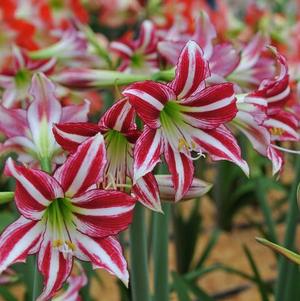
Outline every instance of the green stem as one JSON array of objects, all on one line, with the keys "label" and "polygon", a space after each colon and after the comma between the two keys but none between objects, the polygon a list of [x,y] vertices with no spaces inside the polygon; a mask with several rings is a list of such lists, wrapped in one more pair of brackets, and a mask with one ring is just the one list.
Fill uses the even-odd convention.
[{"label": "green stem", "polygon": [[133,222],[130,229],[130,243],[131,265],[131,279],[132,301],[151,301],[149,290],[149,277],[147,255],[147,243],[145,219],[145,214],[144,209],[142,205],[138,203],[136,206],[134,215]]},{"label": "green stem", "polygon": [[51,173],[51,168],[52,170],[51,164],[51,160],[49,158],[43,157],[41,159],[40,157],[40,162],[41,168],[42,170],[48,173]]},{"label": "green stem", "polygon": [[266,189],[264,183],[264,179],[260,177],[256,179],[256,195],[261,209],[264,216],[264,219],[267,226],[269,239],[275,243],[277,243],[278,242],[276,230],[276,226],[273,218],[272,217],[272,212],[268,203],[265,196],[266,194]]},{"label": "green stem", "polygon": [[[298,184],[300,180],[300,156],[297,156],[296,166],[295,169],[296,173],[289,197],[289,208],[286,221],[286,229],[284,241],[284,247],[291,250],[295,247],[294,246],[297,223],[299,215],[299,210],[297,206],[297,200],[296,202],[297,194],[297,190]],[[293,263],[289,263],[286,258],[279,258],[279,272],[278,277],[275,288],[275,300],[280,301],[285,300],[286,286],[286,281],[288,274],[289,267]]]},{"label": "green stem", "polygon": [[13,200],[14,198],[14,192],[0,192],[0,204],[4,204],[9,202]]},{"label": "green stem", "polygon": [[168,230],[170,210],[170,203],[162,203],[162,208],[165,214],[154,213],[153,220],[153,247],[154,269],[154,301],[169,301],[169,292],[168,269]]}]

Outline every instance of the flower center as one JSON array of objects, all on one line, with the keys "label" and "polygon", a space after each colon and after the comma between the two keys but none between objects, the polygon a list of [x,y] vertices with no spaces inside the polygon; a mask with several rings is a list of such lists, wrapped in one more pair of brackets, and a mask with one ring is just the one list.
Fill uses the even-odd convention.
[{"label": "flower center", "polygon": [[[181,111],[182,106],[174,101],[170,101],[165,104],[163,109],[160,113],[160,120],[162,128],[164,135],[168,141],[168,143],[172,146],[174,150],[178,150],[180,152],[184,153],[192,159],[196,159],[202,154],[196,143],[192,140],[192,133],[193,129],[184,121]],[[195,158],[191,156],[191,151],[196,151],[197,155]]]},{"label": "flower center", "polygon": [[70,253],[74,252],[76,248],[74,244],[71,239],[69,231],[72,226],[73,228],[72,215],[72,206],[69,198],[58,198],[51,203],[47,209],[46,214],[48,224],[51,228],[52,238],[52,246],[60,251],[64,253]]},{"label": "flower center", "polygon": [[104,136],[105,141],[107,150],[107,165],[105,175],[106,173],[106,178],[104,182],[104,186],[105,185],[111,186],[116,189],[120,185],[126,184],[127,168],[131,166],[131,162],[133,147],[131,143],[127,139],[121,132],[114,130],[109,130]]}]

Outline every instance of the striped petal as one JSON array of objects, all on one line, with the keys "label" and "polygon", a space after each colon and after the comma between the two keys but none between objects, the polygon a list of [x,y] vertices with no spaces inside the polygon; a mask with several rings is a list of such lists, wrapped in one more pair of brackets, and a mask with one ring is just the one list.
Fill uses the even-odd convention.
[{"label": "striped petal", "polygon": [[135,196],[139,202],[140,202],[145,206],[150,209],[158,212],[162,212],[159,194],[159,191],[157,183],[155,178],[152,173],[149,173],[144,176],[140,178],[136,181],[136,183],[132,188],[132,192]]},{"label": "striped petal", "polygon": [[75,153],[69,156],[65,163],[59,168],[55,172],[54,176],[62,186],[64,190],[67,197],[72,197],[83,192],[92,185],[97,183],[103,175],[104,168],[106,163],[106,154],[104,140],[102,135],[100,133],[90,138],[80,145]]},{"label": "striped petal", "polygon": [[44,278],[44,288],[41,294],[37,299],[37,301],[41,301],[48,300],[60,289],[68,277],[71,271],[73,263],[72,257],[72,253],[65,253],[61,252],[56,248],[52,245],[52,241],[51,230],[47,228],[38,256],[38,267]]},{"label": "striped petal", "polygon": [[122,133],[126,132],[130,129],[134,129],[136,128],[134,120],[135,114],[134,109],[130,104],[126,98],[120,100],[116,103],[104,114],[99,122],[99,126],[105,129],[113,129]]},{"label": "striped petal", "polygon": [[231,120],[234,118],[237,112],[236,100],[232,83],[225,83],[223,84],[219,84],[208,87],[181,102],[182,106],[181,112],[183,112],[185,121],[195,127],[200,128],[204,128],[211,129]]},{"label": "striped petal", "polygon": [[172,89],[167,86],[163,84],[152,81],[145,81],[132,84],[121,93],[128,97],[130,103],[134,108],[140,117],[149,127],[153,128],[157,128],[160,126],[159,117],[160,112],[163,110],[165,104],[170,100],[175,100],[176,97]]},{"label": "striped petal", "polygon": [[98,125],[92,123],[82,122],[78,122],[76,123],[64,123],[56,124],[53,128],[53,133],[58,144],[64,149],[70,152],[75,152],[79,145],[89,138],[94,136],[99,133],[100,129]]},{"label": "striped petal", "polygon": [[89,258],[95,268],[102,268],[112,274],[116,276],[128,287],[129,274],[127,268],[127,264],[122,252],[122,248],[119,242],[112,236],[104,238],[93,238],[83,234],[77,231],[76,235],[75,240],[77,247],[83,254]]},{"label": "striped petal", "polygon": [[88,119],[88,115],[90,108],[90,102],[87,100],[85,100],[83,104],[77,105],[69,105],[62,108],[62,116],[60,121],[61,123],[80,122],[86,122]]},{"label": "striped petal", "polygon": [[143,132],[137,141],[134,150],[134,181],[138,181],[137,180],[153,170],[156,164],[160,162],[160,156],[162,152],[162,135],[160,129],[155,130],[145,127]]},{"label": "striped petal", "polygon": [[193,178],[194,174],[194,168],[192,160],[184,154],[177,151],[174,151],[172,147],[168,144],[165,151],[165,158],[170,172],[172,176],[172,179],[176,193],[175,194],[175,202],[180,201],[183,197],[188,191],[192,183]]},{"label": "striped petal", "polygon": [[110,45],[110,49],[114,52],[118,54],[121,57],[125,59],[129,59],[132,57],[133,53],[133,49],[129,44],[121,42],[122,41],[113,41]]},{"label": "striped petal", "polygon": [[215,28],[206,12],[202,11],[199,18],[196,21],[196,28],[193,37],[197,42],[202,49],[203,50],[205,59],[209,59],[212,55],[213,51],[213,41],[217,36]]},{"label": "striped petal", "polygon": [[19,262],[25,262],[27,256],[31,253],[32,249],[36,247],[44,231],[44,228],[41,223],[35,221],[29,220],[22,216],[18,220],[13,223],[6,228],[0,237],[0,274],[9,266],[14,263]]},{"label": "striped petal", "polygon": [[272,79],[266,79],[262,81],[257,91],[251,94],[255,95],[253,96],[263,97],[267,100],[269,107],[282,107],[286,102],[289,98],[291,91],[289,84],[289,79],[288,68],[286,60],[283,56],[279,54],[275,48],[268,48],[272,51],[275,56],[279,71],[277,75]]},{"label": "striped petal", "polygon": [[281,170],[284,163],[284,161],[282,153],[272,147],[272,145],[271,144],[267,151],[267,157],[271,160],[273,168],[272,169],[272,174],[274,175],[280,171]]},{"label": "striped petal", "polygon": [[27,116],[28,122],[32,135],[33,140],[35,144],[38,148],[41,156],[49,157],[49,156],[53,150],[55,140],[52,133],[52,124],[59,122],[61,117],[62,111],[61,105],[55,95],[55,87],[53,83],[44,75],[42,73],[38,73],[33,76],[32,80],[32,84],[30,90],[30,94],[33,96],[34,100],[29,107]]},{"label": "striped petal", "polygon": [[175,91],[178,99],[186,98],[194,93],[198,90],[204,88],[204,82],[205,78],[209,75],[209,70],[207,61],[203,57],[203,52],[201,48],[193,41],[189,41],[181,52],[178,63],[177,63],[175,79],[169,84],[171,88]]},{"label": "striped petal", "polygon": [[145,53],[147,53],[155,51],[157,42],[156,31],[154,23],[148,20],[145,20],[142,24],[141,26],[138,40],[136,40],[136,49]]},{"label": "striped petal", "polygon": [[[173,184],[172,177],[171,175],[155,175],[159,188],[159,192],[160,196],[163,201],[169,201],[174,202],[175,198],[176,191]],[[205,194],[212,188],[212,184],[206,182],[202,180],[195,178],[194,177],[192,183],[187,192],[183,197],[182,200],[189,200],[201,197]]]},{"label": "striped petal", "polygon": [[20,212],[27,218],[35,220],[40,220],[42,217],[46,208],[51,202],[53,200],[64,196],[64,194],[61,187],[55,179],[46,173],[39,170],[32,169],[21,166],[16,165],[10,157],[6,162],[5,174],[9,176],[13,176],[16,180],[16,184],[15,197],[16,205]]},{"label": "striped petal", "polygon": [[232,44],[228,43],[224,43],[222,44],[218,44],[214,47],[212,55],[210,59],[209,60],[209,66],[212,74],[216,74],[222,77],[225,77],[232,73],[238,65],[240,61],[240,56],[238,52],[233,46]]},{"label": "striped petal", "polygon": [[276,109],[275,113],[268,116],[267,121],[266,119],[263,125],[267,127],[271,134],[272,140],[285,141],[299,141],[299,135],[297,131],[298,127],[298,120],[297,118],[293,113],[282,110],[278,111]]},{"label": "striped petal", "polygon": [[201,130],[195,131],[194,141],[206,152],[211,156],[213,160],[225,160],[233,162],[241,168],[248,177],[249,173],[249,169],[248,165],[241,157],[241,151],[234,136],[232,134],[226,127],[222,125],[215,129],[203,131]]},{"label": "striped petal", "polygon": [[21,109],[10,109],[3,107],[5,106],[0,105],[0,130],[4,135],[8,137],[21,136],[25,136],[27,135],[29,131],[28,124],[26,118],[26,111]]},{"label": "striped petal", "polygon": [[132,220],[133,209],[135,205],[135,200],[127,194],[122,192],[111,190],[104,191],[106,190],[93,189],[77,197],[72,199],[72,211],[76,217],[75,223],[79,231],[89,236],[104,237],[117,234],[126,229]]}]

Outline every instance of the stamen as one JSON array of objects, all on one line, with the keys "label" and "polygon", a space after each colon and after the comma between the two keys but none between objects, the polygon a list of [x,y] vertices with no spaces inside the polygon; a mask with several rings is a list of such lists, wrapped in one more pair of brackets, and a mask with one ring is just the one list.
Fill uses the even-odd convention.
[{"label": "stamen", "polygon": [[273,127],[269,129],[269,131],[272,135],[277,136],[281,136],[284,132],[285,131],[281,128],[280,128]]},{"label": "stamen", "polygon": [[279,150],[284,152],[293,154],[300,155],[300,151],[294,150],[289,149],[275,145],[271,145],[271,147],[272,147]]}]

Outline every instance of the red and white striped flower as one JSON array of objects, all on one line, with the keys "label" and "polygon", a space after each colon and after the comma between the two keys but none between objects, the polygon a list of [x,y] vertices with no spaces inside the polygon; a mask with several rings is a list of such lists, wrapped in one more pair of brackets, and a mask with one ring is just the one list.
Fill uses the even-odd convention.
[{"label": "red and white striped flower", "polygon": [[135,200],[123,192],[111,190],[107,191],[96,188],[95,184],[101,180],[106,163],[104,139],[100,133],[82,143],[74,154],[69,157],[63,165],[56,170],[53,176],[39,170],[18,166],[9,158],[6,165],[6,175],[13,176],[16,180],[15,201],[21,216],[18,220],[6,228],[0,238],[0,272],[4,271],[7,267],[16,262],[24,262],[28,255],[38,253],[38,267],[44,278],[44,289],[38,300],[49,300],[60,288],[69,275],[73,265],[73,257],[86,261],[90,261],[95,268],[103,268],[120,278],[124,283],[128,284],[128,273],[125,259],[122,254],[122,248],[114,235],[127,228],[131,221]]},{"label": "red and white striped flower", "polygon": [[147,20],[142,23],[139,36],[137,40],[116,41],[112,42],[110,46],[111,50],[118,54],[122,60],[122,62],[118,69],[125,72],[133,72],[138,71],[139,73],[142,71],[149,73],[151,71],[157,71],[158,69],[157,41],[156,30],[154,25],[151,21]]},{"label": "red and white striped flower", "polygon": [[45,159],[51,159],[60,154],[60,147],[56,142],[53,135],[52,130],[53,123],[62,122],[72,122],[86,121],[90,103],[86,102],[81,105],[73,105],[62,107],[55,95],[55,86],[43,73],[38,73],[33,76],[29,94],[34,98],[27,110],[19,109],[9,109],[0,105],[0,130],[8,138],[4,143],[0,145],[0,153],[14,151],[19,154],[19,160],[23,162],[30,162]]},{"label": "red and white striped flower", "polygon": [[[105,168],[105,176],[103,180],[102,185],[115,188],[118,187],[122,190],[127,186],[128,182],[132,184],[133,172],[133,151],[135,143],[141,133],[137,128],[134,120],[135,113],[133,108],[126,99],[122,99],[112,106],[103,116],[97,125],[89,123],[64,123],[55,125],[53,132],[58,143],[65,149],[72,152],[84,141],[89,137],[93,136],[100,132],[103,134],[107,152],[107,164]],[[159,196],[157,183],[153,175],[150,172],[136,181],[132,187],[132,191],[137,198],[142,204],[151,209],[157,211],[161,211],[161,206]]]},{"label": "red and white striped flower", "polygon": [[134,178],[137,180],[153,170],[163,153],[171,173],[176,192],[175,200],[180,200],[188,190],[192,182],[193,176],[193,154],[196,153],[198,158],[205,152],[209,153],[214,160],[219,160],[223,159],[231,161],[239,165],[248,175],[248,165],[241,157],[240,149],[234,137],[223,124],[232,120],[236,114],[236,100],[233,89],[233,85],[229,83],[219,84],[206,87],[205,80],[209,74],[208,62],[203,58],[203,53],[200,47],[193,41],[189,41],[181,53],[177,67],[175,79],[168,84],[164,84],[151,81],[147,81],[133,84],[123,91],[145,124],[143,133],[137,141],[134,152]]},{"label": "red and white striped flower", "polygon": [[34,60],[30,59],[25,51],[17,47],[12,47],[12,58],[11,56],[12,63],[8,67],[3,69],[0,75],[0,87],[4,90],[1,103],[4,107],[9,108],[15,107],[19,105],[21,101],[28,102],[29,98],[28,90],[30,86],[31,77],[34,72],[42,72],[48,74],[52,72],[54,68],[56,63],[56,59],[54,58],[39,60]]}]

